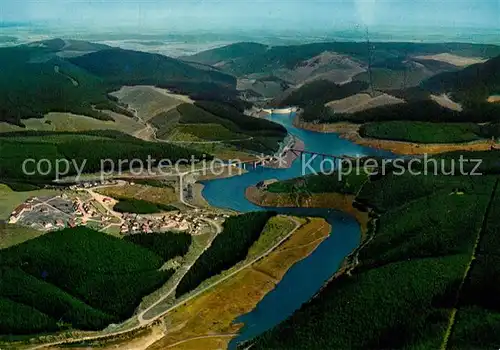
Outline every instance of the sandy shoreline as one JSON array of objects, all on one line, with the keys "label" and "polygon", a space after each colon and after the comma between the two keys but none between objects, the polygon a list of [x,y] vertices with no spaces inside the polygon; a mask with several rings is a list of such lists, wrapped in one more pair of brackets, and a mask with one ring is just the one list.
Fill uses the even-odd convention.
[{"label": "sandy shoreline", "polygon": [[[149,350],[162,350],[167,348],[184,349],[210,349],[210,338],[225,338],[219,342],[220,348],[226,348],[229,341],[239,333],[244,324],[234,322],[238,317],[252,311],[265,296],[274,289],[291,267],[311,254],[328,236],[330,229],[329,225],[324,219],[312,218],[307,221],[300,219],[296,219],[298,226],[292,231],[283,233],[279,238],[285,240],[277,247],[264,257],[248,266],[229,279],[209,290],[165,316],[165,322],[170,326],[164,337],[147,348]],[[181,344],[189,344],[184,347],[176,347]]]},{"label": "sandy shoreline", "polygon": [[370,220],[370,216],[368,212],[363,212],[354,207],[353,204],[355,199],[355,195],[346,195],[338,193],[320,193],[300,199],[293,197],[289,194],[283,193],[273,193],[261,190],[253,185],[246,190],[246,198],[255,205],[266,207],[295,207],[318,208],[325,208],[338,210],[351,215],[357,220],[360,225],[363,241],[368,231],[368,224]]},{"label": "sandy shoreline", "polygon": [[411,155],[434,154],[456,151],[484,151],[491,150],[493,146],[493,142],[489,140],[452,144],[423,144],[407,142],[365,138],[360,135],[359,130],[362,124],[356,124],[343,122],[328,124],[318,124],[300,121],[298,115],[294,121],[294,126],[307,130],[326,133],[338,133],[343,138],[351,141],[359,145],[385,150],[402,155]]}]

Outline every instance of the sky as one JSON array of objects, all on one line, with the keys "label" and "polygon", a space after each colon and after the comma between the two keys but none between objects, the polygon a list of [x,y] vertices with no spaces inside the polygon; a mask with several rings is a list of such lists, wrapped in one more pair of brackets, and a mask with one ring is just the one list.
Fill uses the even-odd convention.
[{"label": "sky", "polygon": [[32,24],[40,23],[56,26],[79,27],[90,29],[108,28],[151,29],[155,28],[181,31],[204,30],[268,29],[305,31],[310,30],[325,30],[346,28],[390,26],[397,27],[478,27],[500,32],[500,0],[320,0],[276,0],[272,1],[250,0],[9,0],[0,0],[0,23],[18,22]]}]

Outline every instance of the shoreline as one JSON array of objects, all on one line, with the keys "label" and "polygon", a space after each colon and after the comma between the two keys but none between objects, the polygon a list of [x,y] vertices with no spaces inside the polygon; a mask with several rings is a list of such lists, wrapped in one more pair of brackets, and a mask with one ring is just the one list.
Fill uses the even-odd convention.
[{"label": "shoreline", "polygon": [[310,131],[325,133],[338,133],[340,137],[362,146],[388,151],[400,155],[411,155],[436,154],[457,151],[486,151],[491,150],[492,144],[491,140],[477,141],[462,143],[426,144],[400,141],[366,138],[362,137],[358,132],[362,124],[357,124],[346,122],[342,122],[327,124],[318,124],[301,121],[297,115],[293,121],[293,125],[298,128]]},{"label": "shoreline", "polygon": [[[330,227],[324,219],[314,218],[304,220],[291,217],[286,217],[299,224],[292,232],[285,236],[286,240],[279,246],[265,257],[239,272],[235,276],[216,287],[207,291],[189,303],[181,307],[173,313],[167,314],[164,319],[173,329],[169,332],[165,333],[163,337],[148,347],[148,350],[162,349],[176,345],[197,342],[200,348],[206,348],[208,340],[203,337],[210,333],[221,341],[226,347],[232,339],[238,336],[244,324],[234,320],[252,311],[265,296],[274,289],[293,265],[306,258],[327,238]],[[239,302],[226,302],[233,300]]]},{"label": "shoreline", "polygon": [[337,193],[326,193],[314,194],[310,197],[306,199],[292,198],[289,194],[283,193],[274,193],[263,191],[255,186],[251,186],[246,189],[245,196],[252,203],[262,207],[281,207],[285,208],[290,207],[323,208],[338,210],[354,217],[359,224],[363,243],[367,237],[369,223],[371,219],[369,212],[364,212],[354,207],[354,200],[356,196]]}]

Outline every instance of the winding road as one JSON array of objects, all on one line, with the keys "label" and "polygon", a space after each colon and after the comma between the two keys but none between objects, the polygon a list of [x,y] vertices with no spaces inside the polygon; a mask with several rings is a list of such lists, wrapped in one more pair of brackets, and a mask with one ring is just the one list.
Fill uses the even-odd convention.
[{"label": "winding road", "polygon": [[[39,349],[67,344],[89,341],[106,340],[104,339],[114,338],[146,327],[169,313],[202,294],[208,290],[220,284],[256,263],[270,254],[292,236],[302,225],[297,219],[291,217],[290,219],[295,222],[295,227],[285,236],[278,242],[262,254],[220,279],[202,289],[185,299],[181,299],[175,304],[163,312],[150,319],[145,319],[144,315],[171,295],[175,290],[180,281],[161,297],[152,305],[136,316],[140,324],[125,330],[98,335],[80,337],[67,339],[50,343],[42,344],[29,348],[34,350]],[[210,220],[210,224],[214,224],[218,233],[222,231],[222,227],[216,223]],[[191,264],[184,274],[188,272]],[[212,242],[212,241],[207,244],[207,248]]]},{"label": "winding road", "polygon": [[185,271],[179,276],[177,277],[178,279],[174,286],[170,289],[153,304],[147,308],[137,315],[138,320],[141,326],[148,324],[152,320],[146,320],[144,317],[146,314],[174,293],[177,287],[183,278],[190,269],[198,259],[211,245],[213,241],[217,236],[217,235],[221,233],[223,229],[221,225],[214,221],[207,219],[203,219],[215,228],[216,233],[203,249],[193,261],[193,263],[187,266],[182,267]]}]

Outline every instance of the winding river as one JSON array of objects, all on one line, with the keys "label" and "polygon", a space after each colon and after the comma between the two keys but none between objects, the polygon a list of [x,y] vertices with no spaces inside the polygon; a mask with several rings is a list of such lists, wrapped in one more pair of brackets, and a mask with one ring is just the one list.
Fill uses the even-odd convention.
[{"label": "winding river", "polygon": [[[244,326],[239,336],[231,342],[230,349],[234,349],[237,343],[250,339],[273,327],[287,318],[304,303],[311,299],[322,286],[338,269],[344,258],[359,245],[361,236],[360,227],[356,220],[347,214],[335,210],[323,209],[293,208],[264,208],[300,216],[310,216],[323,217],[332,225],[333,229],[329,237],[321,243],[319,247],[306,258],[292,266],[273,291],[267,294],[251,312],[238,318],[235,322],[243,322]],[[303,176],[303,170],[307,173],[312,173],[311,168],[319,172],[321,160],[319,156],[309,167],[304,167],[300,159],[296,160],[289,169],[277,169],[258,167],[242,175],[224,179],[213,180],[204,182],[203,196],[212,206],[245,212],[265,209],[250,203],[245,196],[246,188],[264,180],[271,179],[283,180]],[[390,153],[357,145],[332,133],[326,134],[299,129],[293,126],[294,114],[288,115],[269,115],[269,119],[285,126],[290,134],[295,136],[303,141],[305,145],[305,150],[325,154],[359,156],[390,156]]]}]

